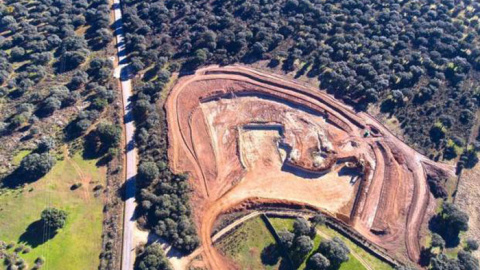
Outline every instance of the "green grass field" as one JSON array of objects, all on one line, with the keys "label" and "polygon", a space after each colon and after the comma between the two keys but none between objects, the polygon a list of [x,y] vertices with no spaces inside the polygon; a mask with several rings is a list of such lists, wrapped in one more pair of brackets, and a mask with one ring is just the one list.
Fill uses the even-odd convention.
[{"label": "green grass field", "polygon": [[[318,226],[319,230],[329,236],[332,237],[336,236],[343,240],[350,249],[350,250],[354,252],[364,260],[372,269],[379,270],[389,270],[393,269],[391,266],[378,259],[368,252],[354,243],[352,241],[340,234],[336,231],[332,229],[325,226]],[[357,269],[355,268],[343,268],[343,266],[339,269]],[[346,267],[350,263],[351,259],[350,261],[344,264]],[[352,259],[352,256],[349,257]]]},{"label": "green grass field", "polygon": [[[234,232],[215,245],[242,269],[278,269],[279,264],[272,266],[263,265],[260,256],[262,249],[275,242],[274,239],[259,216],[244,223]],[[340,237],[353,252],[363,260],[371,269],[380,270],[391,270],[392,268],[349,240],[332,229],[325,226],[318,226],[319,233],[314,240],[314,249],[307,257],[307,259],[315,252],[322,241],[335,236]],[[270,218],[270,221],[277,231],[285,230],[292,230],[294,219],[288,218]],[[350,254],[350,259],[339,267],[340,270],[363,270],[368,269],[356,257]],[[298,269],[305,269],[305,261]]]},{"label": "green grass field", "polygon": [[[14,190],[1,189],[0,200],[0,240],[9,243],[13,242],[17,244],[22,243],[33,248],[28,254],[23,254],[19,256],[26,260],[30,269],[37,257],[42,256],[47,260],[43,268],[58,269],[97,269],[99,262],[99,254],[101,250],[101,241],[103,210],[102,196],[95,197],[92,190],[95,185],[100,184],[105,185],[105,169],[96,167],[97,160],[84,160],[78,152],[73,158],[58,161],[54,167],[47,175],[35,182]],[[46,206],[56,207],[67,211],[68,215],[66,226],[62,229],[51,239],[43,243],[43,234],[26,230],[29,225],[40,219],[40,214]],[[83,186],[74,191],[70,190],[71,186],[81,181]]]},{"label": "green grass field", "polygon": [[232,233],[215,244],[215,246],[242,269],[276,269],[279,267],[263,265],[260,256],[263,249],[269,245],[276,242],[259,216],[245,222]]},{"label": "green grass field", "polygon": [[13,158],[12,163],[17,166],[18,166],[23,158],[32,152],[31,150],[20,150]]}]

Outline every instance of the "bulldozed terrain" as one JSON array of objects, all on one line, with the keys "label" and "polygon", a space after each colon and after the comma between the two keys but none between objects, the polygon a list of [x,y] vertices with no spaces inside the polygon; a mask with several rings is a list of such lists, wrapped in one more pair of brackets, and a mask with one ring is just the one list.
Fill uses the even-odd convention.
[{"label": "bulldozed terrain", "polygon": [[241,66],[216,67],[212,66],[197,70],[195,74],[182,77],[171,90],[165,105],[167,112],[170,166],[175,173],[188,173],[193,191],[191,198],[194,209],[194,218],[202,243],[202,262],[208,269],[230,269],[236,267],[213,247],[211,235],[215,220],[222,214],[247,207],[268,204],[303,207],[320,211],[349,226],[374,245],[386,250],[398,260],[417,262],[420,255],[420,243],[426,223],[433,214],[435,202],[427,183],[427,175],[446,176],[453,175],[453,167],[436,163],[409,147],[368,114],[358,113],[325,93],[273,75],[269,75]]}]

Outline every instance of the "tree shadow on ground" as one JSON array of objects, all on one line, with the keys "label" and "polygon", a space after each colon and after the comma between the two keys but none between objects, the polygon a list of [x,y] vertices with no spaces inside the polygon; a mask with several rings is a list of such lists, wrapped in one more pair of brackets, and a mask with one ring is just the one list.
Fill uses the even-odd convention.
[{"label": "tree shadow on ground", "polygon": [[457,247],[460,243],[459,231],[453,230],[453,229],[446,226],[445,225],[440,215],[435,215],[437,216],[432,217],[429,222],[429,229],[434,233],[436,233],[440,235],[445,241],[445,246],[446,248],[450,248]]},{"label": "tree shadow on ground", "polygon": [[296,263],[299,265],[293,266],[292,263],[294,262],[290,262],[286,254],[281,255],[283,254],[277,245],[277,244],[272,243],[264,248],[261,252],[260,257],[262,264],[272,266],[279,264],[278,270],[293,270],[298,269],[298,268],[301,264],[303,261],[299,263]]},{"label": "tree shadow on ground", "polygon": [[305,74],[311,65],[311,63],[309,62],[305,64],[296,72],[296,73],[294,77],[296,79],[300,78],[301,76],[305,75]]},{"label": "tree shadow on ground", "polygon": [[44,229],[44,226],[42,221],[41,220],[37,220],[29,225],[24,233],[19,237],[19,241],[20,243],[24,243],[34,248],[42,244],[43,244],[49,240],[54,238],[54,236],[58,233],[55,231],[49,231]]},{"label": "tree shadow on ground", "polygon": [[380,110],[381,112],[386,114],[389,113],[389,117],[392,116],[396,106],[394,102],[390,99],[387,99],[382,102],[380,106]]},{"label": "tree shadow on ground", "polygon": [[137,194],[140,194],[141,189],[139,188],[135,190],[133,187],[135,186],[135,176],[128,178],[121,186],[117,191],[117,196],[123,201],[125,201],[131,198],[134,198],[135,196],[135,191],[139,193]]},{"label": "tree shadow on ground", "polygon": [[280,255],[277,249],[277,248],[276,244],[270,244],[262,250],[261,255],[261,260],[264,265],[268,265],[272,266],[277,264],[280,259]]},{"label": "tree shadow on ground", "polygon": [[3,187],[12,189],[17,188],[25,184],[33,183],[42,177],[43,177],[43,175],[37,178],[32,177],[21,173],[19,169],[14,170],[11,174],[7,176],[0,182],[0,186]]},{"label": "tree shadow on ground", "polygon": [[80,129],[77,125],[78,122],[82,120],[82,119],[77,118],[66,125],[63,130],[63,134],[66,136],[64,138],[65,142],[70,142],[78,138],[84,134],[84,131]]},{"label": "tree shadow on ground", "polygon": [[91,159],[96,159],[104,156],[107,152],[109,150],[102,146],[98,138],[97,137],[96,132],[93,131],[89,133],[84,137],[83,145],[84,149],[83,154],[83,158],[88,160]]},{"label": "tree shadow on ground", "polygon": [[319,76],[321,72],[320,68],[316,67],[318,66],[313,65],[311,69],[307,72],[306,76],[309,78],[319,77],[317,76]]},{"label": "tree shadow on ground", "polygon": [[155,77],[156,75],[157,77],[157,71],[159,71],[154,68],[151,68],[149,69],[145,72],[143,77],[143,81],[149,81]]},{"label": "tree shadow on ground", "polygon": [[192,75],[194,74],[196,69],[199,66],[192,60],[187,60],[189,61],[185,61],[181,66],[179,72],[179,77],[185,76]]},{"label": "tree shadow on ground", "polygon": [[288,260],[282,258],[282,260],[280,262],[279,268],[277,269],[282,270],[295,270],[299,268],[292,267],[292,266],[289,262],[288,264]]},{"label": "tree shadow on ground", "polygon": [[428,248],[422,247],[420,255],[419,262],[420,266],[425,267],[427,267],[430,263],[432,255],[431,250],[431,248]]},{"label": "tree shadow on ground", "polygon": [[278,59],[271,59],[268,64],[267,67],[271,68],[275,68],[280,65],[280,60]]},{"label": "tree shadow on ground", "polygon": [[8,93],[9,100],[10,99],[17,99],[21,97],[24,93],[21,91],[17,89],[15,90],[14,90]]}]

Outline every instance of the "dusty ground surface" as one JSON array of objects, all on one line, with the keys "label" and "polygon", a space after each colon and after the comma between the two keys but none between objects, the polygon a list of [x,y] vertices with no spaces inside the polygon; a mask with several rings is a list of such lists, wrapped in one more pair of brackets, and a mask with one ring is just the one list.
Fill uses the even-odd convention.
[{"label": "dusty ground surface", "polygon": [[434,201],[430,194],[426,180],[426,174],[452,174],[454,170],[450,166],[434,163],[404,144],[371,116],[365,113],[356,113],[350,108],[322,92],[275,76],[238,66],[224,67],[209,67],[199,70],[193,75],[181,78],[171,91],[166,103],[170,147],[169,154],[171,168],[176,172],[188,172],[193,190],[192,201],[195,213],[195,220],[202,242],[202,264],[211,269],[229,269],[233,266],[213,247],[211,236],[213,225],[219,215],[246,204],[271,202],[306,206],[320,210],[349,224],[373,243],[389,251],[400,259],[417,261],[419,257],[422,226],[432,214]]},{"label": "dusty ground surface", "polygon": [[[463,172],[462,179],[459,185],[458,194],[457,192],[455,203],[463,210],[468,213],[469,218],[469,230],[465,233],[467,234],[467,238],[480,239],[480,204],[478,203],[478,199],[480,195],[480,167],[478,164],[472,169],[465,169]],[[477,258],[480,258],[480,251],[477,250],[474,254]]]}]

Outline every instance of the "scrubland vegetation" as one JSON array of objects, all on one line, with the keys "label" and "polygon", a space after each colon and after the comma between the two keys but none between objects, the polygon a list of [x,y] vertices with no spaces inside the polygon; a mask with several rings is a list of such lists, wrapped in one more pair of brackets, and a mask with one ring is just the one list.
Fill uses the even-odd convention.
[{"label": "scrubland vegetation", "polygon": [[[0,41],[2,52],[0,56],[2,80],[1,79],[0,97],[4,101],[1,108],[3,113],[0,118],[3,136],[15,136],[28,130],[30,134],[24,140],[37,139],[47,130],[42,124],[51,122],[50,118],[66,121],[73,116],[71,108],[83,104],[90,105],[79,114],[77,119],[69,125],[67,137],[73,137],[82,133],[99,117],[116,96],[113,91],[114,85],[110,84],[112,75],[112,63],[106,59],[106,47],[112,38],[109,28],[110,22],[108,1],[37,1],[31,2],[6,1],[0,7],[1,18],[0,29],[2,35]],[[54,123],[55,126],[64,127],[59,123]]]},{"label": "scrubland vegetation", "polygon": [[[0,223],[0,240],[25,243],[32,252],[15,252],[31,268],[38,269],[43,265],[47,267],[75,269],[93,269],[98,267],[102,243],[103,200],[99,198],[101,191],[93,191],[84,177],[96,175],[97,185],[104,187],[106,170],[100,167],[118,154],[120,135],[118,109],[114,104],[117,99],[117,86],[113,78],[113,63],[108,58],[113,49],[109,1],[99,0],[61,1],[55,0],[7,1],[0,2],[0,199],[2,203],[1,220],[15,220],[10,224]],[[54,237],[37,241],[42,234],[37,231],[40,227],[48,227]],[[90,226],[81,223],[89,221]],[[84,209],[78,208],[82,203]],[[39,255],[45,256],[36,260]]]},{"label": "scrubland vegetation", "polygon": [[271,1],[267,0],[235,1],[231,0],[186,2],[173,0],[147,2],[131,0],[125,2],[125,24],[128,30],[127,41],[133,71],[145,73],[150,78],[166,76],[162,68],[166,62],[173,63],[169,68],[187,71],[209,63],[228,64],[239,62],[247,64],[266,59],[272,68],[279,67],[286,71],[320,79],[321,87],[360,110],[365,110],[370,103],[380,107],[383,112],[397,117],[408,141],[418,149],[434,158],[453,158],[460,155],[464,156],[463,163],[471,164],[467,142],[468,136],[478,104],[478,70],[480,61],[478,16],[480,5],[474,1],[433,0],[422,3],[411,1],[325,1],[305,0]]}]

